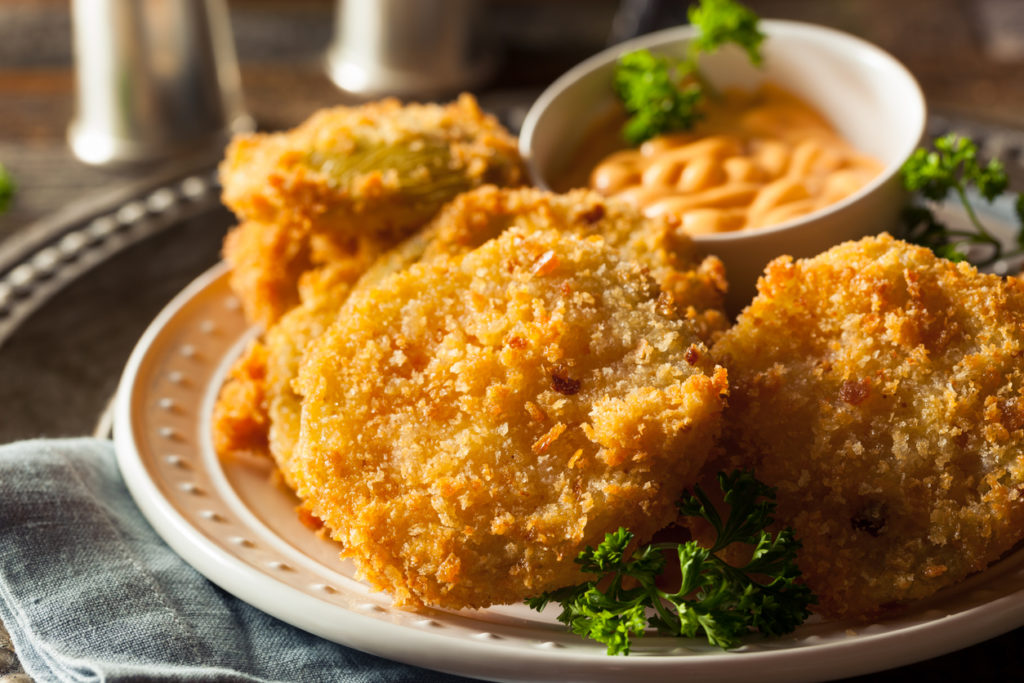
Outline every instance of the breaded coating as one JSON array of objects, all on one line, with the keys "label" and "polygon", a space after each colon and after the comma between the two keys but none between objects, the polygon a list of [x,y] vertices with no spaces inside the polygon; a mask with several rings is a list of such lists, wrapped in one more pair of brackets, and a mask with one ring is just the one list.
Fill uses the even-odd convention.
[{"label": "breaded coating", "polygon": [[460,192],[482,184],[517,185],[526,181],[516,141],[492,116],[484,113],[470,94],[463,94],[453,104],[402,104],[395,98],[352,107],[338,107],[319,111],[294,130],[279,133],[241,135],[232,140],[220,169],[225,204],[243,218],[285,224],[296,218],[315,222],[321,227],[354,236],[404,234],[428,220],[444,203]]},{"label": "breaded coating", "polygon": [[729,369],[730,397],[723,428],[724,454],[714,468],[751,467],[759,478],[778,489],[778,523],[792,526],[804,546],[797,560],[807,582],[820,599],[820,611],[828,616],[873,615],[890,603],[923,598],[994,562],[1024,536],[1024,370],[1024,286],[1019,280],[978,273],[973,267],[937,258],[929,250],[881,236],[843,244],[809,260],[775,259],[758,284],[759,294],[715,347],[712,354]]},{"label": "breaded coating", "polygon": [[623,258],[604,238],[516,226],[467,254],[429,259],[354,291],[333,325],[318,339],[302,364],[296,386],[303,398],[300,442],[294,460],[298,492],[374,587],[390,591],[398,604],[459,608],[513,602],[581,579],[576,554],[622,525],[646,538],[673,519],[676,497],[696,478],[718,429],[727,376],[712,363],[692,324],[665,308],[659,286],[638,263]]},{"label": "breaded coating", "polygon": [[[725,287],[723,266],[714,256],[696,262],[691,240],[662,221],[646,219],[633,207],[605,199],[585,189],[561,195],[528,188],[508,189],[486,186],[463,194],[448,204],[426,228],[383,255],[363,274],[367,256],[345,258],[342,254],[326,259],[326,265],[302,274],[301,303],[268,329],[264,342],[266,377],[262,384],[242,391],[232,387],[237,379],[225,386],[217,407],[240,421],[239,415],[246,416],[248,425],[262,423],[271,430],[268,452],[275,458],[287,482],[295,480],[290,470],[291,449],[298,435],[298,400],[290,386],[307,345],[332,322],[357,277],[356,289],[372,287],[386,277],[422,260],[467,253],[514,225],[529,231],[553,229],[583,235],[602,235],[610,245],[617,245],[625,258],[640,261],[673,295],[662,295],[661,303],[694,322],[699,336],[706,343],[727,326],[721,307]],[[238,444],[232,423],[213,425],[221,454],[237,450],[251,450],[252,434]],[[220,403],[259,396],[261,404],[219,406]]]},{"label": "breaded coating", "polygon": [[293,224],[264,223],[249,221],[241,224],[227,233],[223,248],[224,259],[231,265],[230,286],[242,302],[246,317],[267,330],[288,311],[300,303],[300,280],[304,277],[320,277],[318,271],[327,270],[325,277],[333,277],[332,273],[340,268],[346,271],[365,270],[391,245],[370,239],[343,237],[326,233],[312,233]]},{"label": "breaded coating", "polygon": [[294,490],[298,486],[291,475],[295,469],[291,461],[299,435],[300,415],[300,397],[292,386],[306,351],[336,318],[339,310],[351,292],[351,283],[344,280],[334,280],[327,283],[318,283],[305,294],[302,305],[291,311],[266,333],[266,344],[268,351],[265,395],[268,420],[268,448],[288,486]]},{"label": "breaded coating", "polygon": [[401,104],[393,98],[360,106],[321,110],[295,129],[282,133],[241,135],[232,140],[220,169],[224,201],[244,222],[225,240],[224,257],[232,266],[232,287],[242,300],[249,317],[267,328],[298,302],[297,281],[300,274],[330,261],[333,252],[346,257],[355,252],[382,252],[427,223],[443,204],[460,192],[488,183],[512,186],[522,184],[526,177],[514,138],[493,117],[482,112],[472,95],[464,94],[451,104]]},{"label": "breaded coating", "polygon": [[233,364],[213,410],[211,427],[213,444],[216,452],[221,455],[255,454],[262,455],[267,452],[267,436],[270,420],[266,410],[267,347],[255,340]]},{"label": "breaded coating", "polygon": [[215,450],[222,458],[242,454],[273,456],[286,482],[294,490],[289,475],[291,469],[289,462],[299,429],[299,399],[291,386],[307,347],[332,323],[354,284],[365,271],[361,261],[338,259],[318,270],[306,272],[301,279],[299,289],[301,302],[267,330],[263,337],[250,345],[232,368],[214,406],[212,432]]},{"label": "breaded coating", "polygon": [[605,198],[591,190],[576,190],[559,194],[528,188],[501,188],[485,186],[461,195],[445,206],[428,226],[375,264],[366,278],[372,280],[418,260],[461,253],[478,246],[513,226],[532,231],[551,229],[583,235],[600,235],[627,258],[638,262],[648,269],[664,290],[665,302],[676,308],[679,315],[695,322],[704,340],[709,341],[729,325],[723,309],[727,283],[723,263],[715,256],[698,258],[691,238],[666,220],[646,218],[632,206]]}]

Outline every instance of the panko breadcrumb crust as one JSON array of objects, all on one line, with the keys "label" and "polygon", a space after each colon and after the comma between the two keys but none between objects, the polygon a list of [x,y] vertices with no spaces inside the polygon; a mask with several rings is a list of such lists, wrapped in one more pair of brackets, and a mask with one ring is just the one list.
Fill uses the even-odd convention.
[{"label": "panko breadcrumb crust", "polygon": [[272,327],[282,316],[301,302],[302,281],[309,278],[334,276],[337,268],[365,270],[390,247],[394,246],[393,242],[366,238],[356,238],[312,231],[295,224],[278,224],[246,221],[229,231],[223,245],[223,256],[231,267],[229,283],[232,290],[239,298],[248,319],[266,329]]},{"label": "panko breadcrumb crust", "polygon": [[716,256],[698,257],[692,238],[667,219],[645,217],[635,208],[623,202],[607,199],[593,191],[581,189],[558,194],[531,188],[503,188],[485,186],[460,195],[444,207],[426,229],[393,253],[408,262],[412,254],[425,259],[436,255],[457,253],[480,245],[512,226],[533,230],[553,229],[587,235],[600,235],[627,258],[635,260],[648,270],[663,290],[666,304],[676,308],[677,314],[693,321],[705,341],[709,342],[729,325],[723,312],[724,296],[728,286],[724,265]]},{"label": "panko breadcrumb crust", "polygon": [[549,230],[604,237],[608,244],[616,246],[624,258],[640,262],[666,289],[659,302],[693,323],[699,336],[706,344],[727,325],[721,309],[726,285],[723,266],[716,257],[696,258],[691,239],[663,221],[646,219],[635,209],[585,190],[560,195],[534,189],[485,186],[457,196],[425,228],[395,248],[382,254],[367,270],[365,252],[346,257],[337,253],[323,266],[303,273],[300,279],[300,303],[269,328],[263,339],[240,358],[216,405],[213,426],[218,453],[258,452],[262,428],[262,451],[275,457],[287,483],[293,481],[289,463],[298,433],[299,399],[291,387],[306,348],[334,319],[354,284],[357,289],[375,286],[380,280],[417,262],[467,253],[514,226],[527,231]]},{"label": "panko breadcrumb crust", "polygon": [[332,322],[355,282],[363,275],[368,263],[364,257],[354,255],[349,258],[336,258],[318,269],[303,273],[299,280],[300,304],[290,310],[258,339],[252,342],[233,365],[213,407],[211,430],[215,450],[222,458],[242,455],[273,456],[289,486],[287,461],[291,456],[294,443],[298,436],[299,400],[291,385],[306,348]]},{"label": "panko breadcrumb crust", "polygon": [[353,293],[333,325],[318,339],[302,364],[296,386],[303,398],[301,432],[293,476],[298,492],[373,586],[390,591],[398,604],[461,608],[513,602],[581,579],[576,554],[622,525],[646,538],[672,520],[676,498],[695,480],[717,431],[727,383],[725,371],[714,365],[693,326],[664,304],[660,288],[640,264],[626,259],[601,236],[514,227],[469,253],[426,260]]},{"label": "panko breadcrumb crust", "polygon": [[451,104],[402,104],[393,99],[319,111],[293,130],[278,133],[241,135],[233,140],[220,167],[224,203],[236,213],[243,223],[227,236],[223,256],[232,266],[231,285],[241,299],[249,317],[267,328],[298,302],[297,280],[300,274],[336,258],[369,252],[375,257],[421,227],[448,201],[460,192],[485,184],[521,185],[526,177],[514,137],[492,116],[482,112],[472,95],[464,94]]},{"label": "panko breadcrumb crust", "polygon": [[991,564],[1020,540],[1024,531],[1024,371],[1024,286],[1019,280],[978,273],[972,266],[938,258],[929,251],[883,235],[843,244],[809,260],[775,259],[758,284],[759,294],[712,350],[715,358],[729,369],[730,398],[724,421],[722,450],[710,469],[752,468],[759,478],[778,489],[778,524],[792,526],[803,545],[798,562],[807,583],[818,596],[822,614],[837,617],[875,614],[891,603],[923,598]]},{"label": "panko breadcrumb crust", "polygon": [[270,420],[266,410],[267,347],[258,341],[254,341],[233,364],[215,403],[211,420],[211,436],[215,452],[224,457],[245,454],[262,455],[267,453],[267,438]]},{"label": "panko breadcrumb crust", "polygon": [[307,220],[353,237],[406,232],[406,225],[420,226],[446,201],[461,191],[483,184],[515,185],[526,181],[515,138],[492,116],[483,112],[472,95],[463,94],[451,104],[403,104],[392,98],[353,107],[344,106],[321,110],[294,129],[286,132],[235,136],[220,167],[224,203],[244,219],[278,223]]}]

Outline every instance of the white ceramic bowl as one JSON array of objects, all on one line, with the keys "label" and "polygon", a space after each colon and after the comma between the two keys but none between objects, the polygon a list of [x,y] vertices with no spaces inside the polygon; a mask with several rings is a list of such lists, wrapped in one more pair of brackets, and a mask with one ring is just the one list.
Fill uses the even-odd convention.
[{"label": "white ceramic bowl", "polygon": [[[725,264],[730,287],[726,308],[735,314],[754,296],[756,280],[769,260],[785,253],[799,258],[813,256],[842,241],[894,229],[905,198],[897,171],[923,138],[926,115],[925,102],[918,83],[902,64],[878,47],[846,33],[811,24],[779,20],[762,20],[764,67],[752,66],[742,51],[731,45],[701,59],[701,70],[715,86],[754,88],[764,79],[780,84],[818,109],[853,147],[880,160],[886,166],[880,175],[856,193],[825,209],[776,226],[694,237],[700,252],[719,256]],[[612,75],[619,56],[641,48],[682,57],[695,29],[689,25],[647,34],[607,49],[577,65],[547,88],[529,110],[520,133],[520,148],[535,184],[549,190],[557,185],[556,178],[565,171],[566,160],[574,157],[585,136],[613,105]]]}]

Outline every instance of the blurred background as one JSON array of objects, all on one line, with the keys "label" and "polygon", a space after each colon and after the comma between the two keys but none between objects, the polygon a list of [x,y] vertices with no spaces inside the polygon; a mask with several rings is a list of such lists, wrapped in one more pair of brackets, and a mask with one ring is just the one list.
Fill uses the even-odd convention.
[{"label": "blurred background", "polygon": [[[762,17],[801,19],[839,28],[877,43],[905,63],[921,82],[932,112],[1024,129],[1024,2],[1017,0],[747,0]],[[74,72],[69,1],[65,0],[0,0],[0,158],[20,188],[8,212],[0,216],[0,243],[24,225],[76,200],[137,178],[148,169],[115,172],[86,166],[75,159],[66,143],[67,126],[74,109]],[[477,0],[480,12],[475,30],[496,62],[489,78],[476,91],[485,105],[514,127],[540,90],[569,67],[608,44],[633,34],[684,22],[686,1],[574,0]],[[230,20],[238,57],[246,106],[262,130],[293,126],[319,107],[351,101],[327,76],[323,60],[334,30],[334,0],[229,0]]]}]

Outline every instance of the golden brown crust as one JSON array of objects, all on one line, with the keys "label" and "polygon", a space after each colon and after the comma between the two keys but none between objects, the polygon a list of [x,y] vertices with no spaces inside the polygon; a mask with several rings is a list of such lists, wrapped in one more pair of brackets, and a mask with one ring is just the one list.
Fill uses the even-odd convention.
[{"label": "golden brown crust", "polygon": [[301,300],[300,289],[303,278],[334,278],[340,269],[348,279],[354,271],[362,272],[377,258],[385,246],[370,240],[339,237],[327,234],[312,235],[291,225],[261,223],[249,221],[234,228],[226,235],[223,252],[224,258],[231,267],[229,285],[242,303],[247,318],[267,330]]},{"label": "golden brown crust", "polygon": [[819,597],[821,612],[833,616],[873,614],[890,602],[922,598],[994,562],[1021,538],[1024,522],[1022,452],[1024,445],[1024,288],[1019,281],[980,274],[967,264],[955,264],[885,235],[841,245],[810,260],[775,259],[758,285],[759,295],[713,349],[716,357],[729,368],[731,388],[720,467],[753,467],[758,477],[778,488],[779,522],[793,526],[804,547],[798,560],[807,582]]},{"label": "golden brown crust", "polygon": [[[467,253],[514,225],[529,231],[552,229],[584,235],[602,235],[628,259],[637,259],[662,277],[686,306],[667,305],[664,299],[658,301],[662,308],[692,320],[703,342],[726,326],[720,309],[724,284],[720,261],[710,257],[697,264],[689,238],[675,234],[665,223],[644,219],[632,207],[608,202],[593,192],[580,190],[563,196],[532,189],[504,189],[486,186],[461,195],[444,208],[426,228],[394,249],[384,254],[364,273],[371,249],[349,255],[339,249],[331,254],[321,242],[321,266],[303,272],[299,280],[298,297],[302,302],[269,327],[264,339],[267,370],[261,389],[263,406],[224,406],[233,411],[263,412],[270,434],[265,439],[287,482],[293,485],[291,457],[298,434],[298,398],[290,388],[306,348],[332,321],[358,278],[357,288],[367,288],[418,261]],[[254,395],[226,392],[220,402],[238,401]],[[270,272],[269,267],[249,270]]]},{"label": "golden brown crust", "polygon": [[266,333],[267,354],[265,388],[268,429],[267,441],[270,455],[274,458],[286,484],[294,490],[297,486],[293,474],[295,467],[292,461],[296,442],[299,436],[300,398],[292,387],[301,363],[310,346],[336,318],[339,310],[348,296],[355,278],[347,279],[320,279],[304,288],[303,304],[288,313]]},{"label": "golden brown crust", "polygon": [[[306,346],[332,321],[351,287],[377,255],[377,247],[365,240],[346,245],[326,237],[301,241],[301,258],[288,260],[297,244],[285,227],[248,222],[241,225],[228,234],[224,254],[231,265],[230,284],[242,302],[249,319],[263,326],[267,331],[260,340],[251,345],[231,370],[214,406],[212,434],[216,452],[222,456],[245,453],[273,456],[280,462],[290,456],[292,444],[298,433],[298,401],[290,388]],[[311,267],[310,253],[318,265]]]},{"label": "golden brown crust", "polygon": [[253,342],[232,366],[214,408],[212,418],[212,432],[214,448],[218,454],[224,457],[246,454],[264,455],[267,451],[267,435],[269,420],[266,409],[266,397],[265,392],[267,368],[267,348],[258,342]]},{"label": "golden brown crust", "polygon": [[237,213],[243,223],[226,237],[223,254],[232,267],[231,286],[243,302],[248,317],[267,328],[299,302],[297,283],[303,273],[323,267],[336,259],[374,258],[425,224],[444,203],[462,191],[484,184],[520,185],[526,178],[514,139],[493,117],[482,112],[470,94],[448,105],[420,104],[401,105],[397,99],[320,111],[293,130],[281,133],[242,135],[234,139],[220,168],[224,202]]},{"label": "golden brown crust", "polygon": [[317,227],[353,236],[405,234],[430,218],[443,203],[459,192],[483,184],[519,185],[526,180],[515,139],[491,116],[482,112],[472,95],[464,94],[451,104],[401,104],[393,98],[356,107],[339,107],[319,111],[298,127],[288,132],[237,136],[230,145],[220,169],[224,202],[242,218],[279,223],[315,223]]},{"label": "golden brown crust", "polygon": [[289,476],[289,464],[299,427],[299,399],[291,387],[306,349],[333,321],[352,287],[365,268],[358,259],[337,259],[319,269],[302,274],[299,289],[301,301],[270,327],[261,340],[253,343],[233,367],[215,403],[212,429],[215,451],[222,456],[240,452],[274,457],[286,483],[294,489]]},{"label": "golden brown crust", "polygon": [[466,255],[429,259],[353,293],[333,326],[319,338],[302,365],[296,385],[303,397],[301,435],[294,476],[298,490],[374,586],[391,591],[400,604],[432,604],[455,608],[515,601],[580,579],[576,554],[622,524],[647,537],[672,519],[676,497],[696,477],[717,429],[726,373],[713,365],[691,322],[664,313],[657,284],[602,237],[514,227]]},{"label": "golden brown crust", "polygon": [[648,269],[665,292],[664,303],[696,324],[703,340],[709,342],[729,325],[722,310],[727,285],[723,263],[715,256],[698,257],[692,239],[667,220],[645,218],[634,208],[624,203],[606,199],[589,190],[574,190],[562,195],[530,188],[503,188],[485,186],[462,194],[444,207],[422,233],[412,238],[379,263],[386,272],[396,269],[396,261],[406,264],[416,260],[461,253],[480,245],[514,225],[529,230],[556,230],[584,235],[600,235],[627,258],[635,260]]}]

